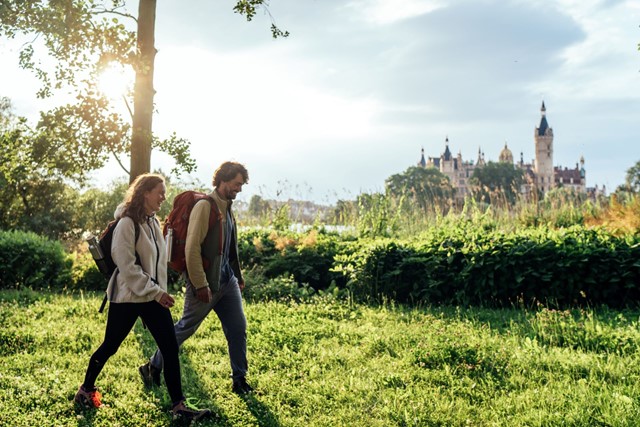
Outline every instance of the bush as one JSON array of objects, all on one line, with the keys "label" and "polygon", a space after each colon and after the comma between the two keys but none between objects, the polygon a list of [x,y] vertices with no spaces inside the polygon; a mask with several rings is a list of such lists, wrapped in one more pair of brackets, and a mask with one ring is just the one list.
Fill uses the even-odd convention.
[{"label": "bush", "polygon": [[74,252],[71,256],[73,263],[73,268],[72,272],[73,278],[73,287],[77,289],[88,290],[105,290],[107,286],[107,281],[96,265],[91,254],[87,251],[83,252]]},{"label": "bush", "polygon": [[37,235],[31,232],[13,231],[0,231],[0,289],[16,289],[24,287],[35,289],[66,289],[72,282],[72,261],[68,256],[60,243]]},{"label": "bush", "polygon": [[335,256],[342,251],[344,238],[336,234],[331,234],[322,230],[312,229],[306,232],[300,233],[260,229],[244,231],[240,233],[238,242],[242,266],[246,269],[259,267],[267,279],[274,279],[282,277],[291,277],[296,283],[306,283],[315,290],[325,290],[333,283],[344,284],[345,278],[339,273],[332,271]]},{"label": "bush", "polygon": [[640,300],[640,239],[634,237],[618,238],[602,229],[588,229],[578,226],[560,230],[544,228],[528,229],[507,233],[496,230],[484,230],[461,223],[455,227],[431,230],[412,240],[396,241],[378,239],[367,242],[360,241],[349,251],[337,256],[334,269],[349,278],[349,288],[357,299],[370,299],[391,298],[399,302],[484,306],[506,306],[541,303],[561,307],[593,304],[614,307],[637,304]]},{"label": "bush", "polygon": [[287,277],[281,276],[274,278],[258,281],[254,281],[248,282],[244,292],[245,298],[249,301],[255,302],[276,301],[302,301],[307,300],[315,293],[314,289],[305,284],[299,285],[292,276]]}]

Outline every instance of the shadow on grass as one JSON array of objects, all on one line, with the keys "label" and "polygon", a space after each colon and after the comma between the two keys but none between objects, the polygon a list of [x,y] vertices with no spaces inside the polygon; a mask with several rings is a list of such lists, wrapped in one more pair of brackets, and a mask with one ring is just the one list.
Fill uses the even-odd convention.
[{"label": "shadow on grass", "polygon": [[256,419],[258,421],[258,425],[262,427],[279,427],[280,423],[273,413],[265,404],[260,401],[254,393],[242,395],[240,397],[245,403],[248,409]]},{"label": "shadow on grass", "polygon": [[[198,425],[217,427],[227,426],[231,427],[233,425],[220,407],[214,404],[206,393],[204,384],[196,380],[190,383],[189,387],[185,387],[184,378],[199,378],[199,376],[188,358],[180,357],[180,364],[183,381],[183,390],[188,400],[196,400],[195,406],[209,408],[213,414],[209,417],[198,421]],[[255,418],[259,426],[264,427],[279,427],[279,422],[268,406],[258,400],[255,395],[252,393],[239,396],[245,403],[248,409]],[[152,355],[157,348],[155,341],[149,332],[143,328],[142,321],[137,321],[135,327],[136,337],[138,337],[139,344],[145,357]],[[163,384],[159,387],[153,387],[147,390],[153,393],[158,400],[162,401],[166,399],[166,390],[163,377]],[[174,420],[169,425],[174,426],[189,425],[189,421]],[[143,359],[140,364],[146,363]],[[189,389],[188,393],[185,391]]]}]

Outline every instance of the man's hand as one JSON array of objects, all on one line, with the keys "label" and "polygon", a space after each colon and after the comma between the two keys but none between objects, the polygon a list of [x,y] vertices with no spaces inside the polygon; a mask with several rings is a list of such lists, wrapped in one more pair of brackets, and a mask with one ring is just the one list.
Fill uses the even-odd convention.
[{"label": "man's hand", "polygon": [[163,293],[158,302],[161,306],[166,308],[170,308],[174,305],[175,301],[173,297],[171,297],[168,293],[164,292]]},{"label": "man's hand", "polygon": [[200,301],[204,303],[209,303],[212,299],[212,294],[210,288],[207,286],[203,287],[196,290],[196,298]]},{"label": "man's hand", "polygon": [[238,281],[238,285],[241,292],[243,292],[245,287],[245,284],[244,280],[242,281]]}]

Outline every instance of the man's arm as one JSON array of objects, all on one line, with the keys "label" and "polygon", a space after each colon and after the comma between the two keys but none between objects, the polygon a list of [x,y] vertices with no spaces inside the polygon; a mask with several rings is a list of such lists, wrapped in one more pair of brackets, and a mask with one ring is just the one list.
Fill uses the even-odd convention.
[{"label": "man's arm", "polygon": [[211,206],[209,202],[205,200],[197,202],[191,212],[188,224],[185,251],[186,265],[190,281],[196,289],[208,288],[208,284],[202,260],[201,246],[206,237]]}]

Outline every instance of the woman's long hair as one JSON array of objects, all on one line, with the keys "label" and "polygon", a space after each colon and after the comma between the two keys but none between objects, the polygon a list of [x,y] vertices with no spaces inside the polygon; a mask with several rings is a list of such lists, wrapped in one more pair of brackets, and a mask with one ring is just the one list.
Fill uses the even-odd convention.
[{"label": "woman's long hair", "polygon": [[146,192],[152,191],[159,183],[164,183],[164,179],[161,175],[155,174],[141,174],[131,183],[126,192],[122,206],[123,207],[122,216],[128,216],[138,223],[142,223],[146,220],[147,216],[145,209],[145,200],[144,196]]}]

